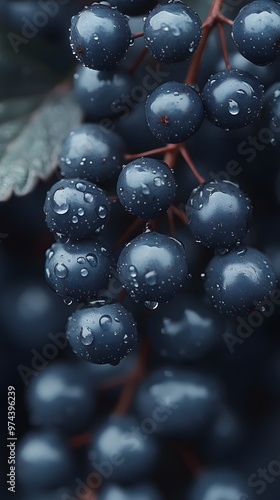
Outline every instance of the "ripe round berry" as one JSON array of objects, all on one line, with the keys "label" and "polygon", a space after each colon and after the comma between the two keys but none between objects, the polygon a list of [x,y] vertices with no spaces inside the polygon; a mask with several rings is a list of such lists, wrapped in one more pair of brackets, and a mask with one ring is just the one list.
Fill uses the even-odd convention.
[{"label": "ripe round berry", "polygon": [[249,3],[242,8],[234,20],[232,31],[232,36],[238,50],[244,57],[253,63],[259,65],[265,65],[274,61],[280,54],[279,36],[280,30],[280,7],[279,3],[273,0],[258,0]]},{"label": "ripe round berry", "polygon": [[51,364],[43,371],[33,378],[28,388],[26,396],[29,413],[29,419],[32,425],[47,427],[56,427],[61,433],[73,434],[85,431],[91,423],[93,416],[95,397],[92,387],[92,383],[85,372],[81,371],[77,366],[60,362]]},{"label": "ripe round berry", "polygon": [[106,5],[95,3],[71,18],[70,45],[75,56],[82,64],[92,69],[99,70],[110,70],[116,68],[128,49],[131,39],[131,33],[127,19],[121,12]]},{"label": "ripe round berry", "polygon": [[95,431],[91,446],[88,454],[90,462],[93,466],[104,463],[111,463],[112,457],[121,457],[122,460],[118,459],[118,465],[111,468],[110,481],[124,482],[126,483],[141,479],[151,471],[159,457],[159,445],[154,436],[147,432],[143,432],[140,427],[141,422],[134,416],[126,415],[121,416],[113,415],[98,428]]},{"label": "ripe round berry", "polygon": [[168,300],[177,293],[182,286],[187,276],[188,271],[185,251],[183,246],[179,241],[160,233],[151,231],[143,233],[127,244],[122,251],[118,259],[117,268],[120,280],[131,297],[137,300],[148,302],[147,306],[149,306],[149,302],[156,301],[154,302]]},{"label": "ripe round berry", "polygon": [[144,23],[144,34],[146,45],[156,59],[166,64],[174,63],[187,60],[193,53],[196,49],[200,41],[202,34],[202,23],[197,13],[190,8],[179,1],[175,0],[165,5],[158,5],[151,11]]},{"label": "ripe round berry", "polygon": [[98,364],[110,364],[115,365],[119,363],[121,359],[127,356],[137,344],[137,328],[133,316],[120,303],[104,304],[99,305],[92,305],[78,310],[72,314],[68,320],[67,329],[67,337],[74,353],[82,359]]},{"label": "ripe round berry", "polygon": [[212,300],[214,306],[222,313],[234,315],[242,314],[261,307],[261,303],[270,297],[270,295],[276,288],[277,281],[274,272],[270,263],[263,253],[253,248],[240,247],[222,255],[217,255],[212,258],[207,267],[205,272],[204,285],[205,291]]},{"label": "ripe round berry", "polygon": [[124,105],[122,99],[122,95],[130,95],[132,90],[136,84],[135,79],[127,72],[121,70],[115,71],[97,71],[81,66],[78,70],[74,77],[74,92],[76,100],[89,119],[94,122],[99,122],[103,123],[102,120],[110,118],[117,118],[124,110]]},{"label": "ripe round berry", "polygon": [[255,121],[261,111],[263,98],[263,87],[256,77],[247,72],[236,69],[231,69],[216,73],[209,78],[202,92],[202,98],[206,113],[206,117],[215,125],[227,130],[231,130],[241,128]]},{"label": "ripe round berry", "polygon": [[47,195],[44,207],[44,211],[46,215],[46,221],[47,225],[50,230],[67,236],[77,240],[93,237],[101,232],[108,220],[110,207],[109,201],[101,189],[87,181],[78,179],[62,179],[53,185]]},{"label": "ripe round berry", "polygon": [[202,473],[195,481],[190,492],[188,489],[185,500],[210,500],[211,496],[215,500],[238,500],[247,499],[254,500],[256,495],[252,496],[252,489],[249,485],[247,479],[233,470],[228,469],[215,469]]},{"label": "ripe round berry", "polygon": [[149,128],[155,137],[167,143],[179,143],[184,141],[188,138],[195,134],[202,124],[204,117],[204,111],[202,101],[198,93],[191,86],[176,82],[166,82],[155,89],[148,98],[146,104],[146,116]]},{"label": "ripe round berry", "polygon": [[98,500],[163,500],[163,498],[159,491],[152,484],[146,483],[147,482],[139,484],[135,484],[128,487],[124,487],[117,484],[109,484],[104,487],[100,492]]},{"label": "ripe round berry", "polygon": [[193,190],[186,206],[186,212],[188,216],[190,229],[197,241],[208,247],[219,248],[228,248],[239,244],[248,231],[248,227],[251,219],[252,209],[249,198],[244,195],[239,188],[239,186],[229,181],[211,181],[203,184]]},{"label": "ripe round berry", "polygon": [[176,184],[174,176],[167,164],[159,160],[151,158],[140,158],[127,164],[123,169],[119,176],[117,184],[117,192],[120,202],[127,211],[146,220],[148,220],[158,215],[162,212],[167,210],[174,200],[176,191]]},{"label": "ripe round berry", "polygon": [[121,137],[115,133],[98,124],[82,124],[71,132],[66,138],[63,143],[60,155],[60,170],[62,175],[67,178],[80,178],[98,184],[103,184],[116,178],[120,172],[124,159],[125,145]]},{"label": "ripe round berry", "polygon": [[71,302],[71,298],[80,301],[96,296],[100,290],[107,287],[112,269],[112,262],[110,258],[108,248],[103,244],[96,240],[84,240],[76,242],[69,240],[65,243],[56,243],[46,252],[46,261],[45,274],[47,282],[52,289],[67,301]]}]

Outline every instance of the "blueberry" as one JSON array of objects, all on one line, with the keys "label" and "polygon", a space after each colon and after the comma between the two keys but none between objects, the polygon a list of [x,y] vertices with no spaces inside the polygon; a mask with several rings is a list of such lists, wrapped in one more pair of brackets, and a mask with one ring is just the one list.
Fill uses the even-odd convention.
[{"label": "blueberry", "polygon": [[238,50],[244,57],[253,63],[259,65],[265,65],[274,61],[280,54],[279,38],[280,26],[280,7],[279,3],[273,0],[258,0],[249,3],[242,8],[234,20],[232,31],[232,36]]},{"label": "blueberry", "polygon": [[127,211],[146,220],[148,220],[158,215],[162,212],[167,210],[174,200],[176,189],[176,183],[173,174],[167,164],[162,161],[151,158],[140,158],[127,164],[123,169],[119,176],[117,184],[117,192],[120,202]]},{"label": "blueberry", "polygon": [[110,6],[95,3],[71,18],[70,43],[73,53],[82,64],[92,69],[99,70],[111,70],[116,68],[128,49],[131,39],[131,33],[127,18],[116,9],[112,9]]},{"label": "blueberry", "polygon": [[188,85],[176,82],[166,82],[155,89],[148,98],[146,104],[146,115],[149,128],[156,138],[162,140],[167,143],[179,143],[184,141],[196,133],[202,124],[204,116],[203,104],[200,96],[193,88]]},{"label": "blueberry", "polygon": [[247,72],[236,69],[232,69],[219,72],[211,76],[208,80],[202,92],[202,98],[207,118],[215,125],[227,130],[242,128],[255,121],[261,111],[263,99],[263,86],[256,77]]},{"label": "blueberry", "polygon": [[78,179],[63,179],[53,185],[47,195],[44,207],[44,211],[46,215],[46,222],[48,227],[51,231],[65,235],[72,239],[78,240],[93,237],[99,234],[108,220],[110,208],[109,201],[103,191],[95,185],[87,181]]},{"label": "blueberry", "polygon": [[85,431],[90,425],[92,420],[95,403],[95,396],[90,379],[76,366],[61,362],[57,362],[50,365],[43,371],[33,378],[27,390],[26,396],[30,422],[35,426],[52,427],[58,429],[61,433],[72,434]]},{"label": "blueberry", "polygon": [[64,141],[62,147],[60,154],[60,170],[63,176],[67,178],[79,178],[101,185],[115,179],[118,175],[124,162],[125,145],[121,137],[115,133],[98,124],[83,124],[71,131]]},{"label": "blueberry", "polygon": [[197,13],[181,2],[176,0],[170,2],[166,5],[158,5],[151,11],[144,23],[144,35],[146,44],[149,50],[156,59],[166,64],[169,64],[187,60],[195,51],[199,43],[202,36],[202,23]]},{"label": "blueberry", "polygon": [[89,453],[89,459],[94,468],[98,471],[98,465],[108,463],[110,466],[110,481],[131,482],[139,479],[151,472],[159,457],[160,448],[155,437],[143,431],[139,428],[140,423],[137,418],[129,415],[123,416],[113,416],[96,429]]},{"label": "blueberry", "polygon": [[270,263],[263,253],[253,248],[240,247],[222,255],[217,255],[213,257],[206,268],[204,282],[204,287],[207,294],[212,300],[215,307],[222,313],[233,315],[245,314],[261,306],[261,302],[269,298],[270,294],[276,289],[276,280],[274,272]]},{"label": "blueberry", "polygon": [[108,247],[97,240],[83,240],[77,242],[70,240],[65,243],[56,243],[47,251],[46,258],[45,276],[50,287],[70,304],[72,299],[79,301],[94,297],[98,294],[100,290],[107,287],[112,268],[112,262],[110,257]]},{"label": "blueberry", "polygon": [[134,299],[146,302],[148,307],[152,306],[151,302],[166,301],[175,295],[183,285],[188,273],[185,250],[183,246],[178,240],[156,232],[147,232],[137,237],[126,245],[119,256],[117,267],[119,278],[129,295]]},{"label": "blueberry", "polygon": [[132,486],[128,487],[124,487],[117,484],[113,484],[107,485],[102,489],[99,495],[99,500],[163,500],[161,495],[152,484],[146,483],[142,483],[140,484],[136,484]]},{"label": "blueberry", "polygon": [[188,216],[190,228],[196,240],[202,243],[206,246],[216,248],[228,248],[239,244],[247,233],[252,214],[252,209],[249,198],[244,195],[237,184],[227,181],[211,181],[203,184],[193,190],[186,206],[186,212]]},{"label": "blueberry", "polygon": [[190,492],[188,492],[185,498],[187,500],[207,500],[211,497],[216,500],[236,500],[246,498],[253,500],[256,498],[252,489],[249,487],[247,479],[237,472],[233,470],[221,469],[214,469],[214,470],[203,473],[197,478]]},{"label": "blueberry", "polygon": [[67,326],[67,337],[74,352],[79,357],[92,363],[103,364],[109,363],[115,365],[119,363],[121,359],[128,355],[136,345],[137,341],[137,330],[135,322],[131,313],[118,303],[113,304],[95,305],[79,309],[70,316]]}]

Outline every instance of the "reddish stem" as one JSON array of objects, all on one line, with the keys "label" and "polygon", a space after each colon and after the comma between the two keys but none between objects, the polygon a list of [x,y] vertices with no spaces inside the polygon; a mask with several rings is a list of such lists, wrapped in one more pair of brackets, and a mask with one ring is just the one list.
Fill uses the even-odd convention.
[{"label": "reddish stem", "polygon": [[186,225],[190,224],[189,223],[189,220],[186,214],[180,210],[177,206],[173,205],[171,205],[170,209],[173,213],[175,215]]},{"label": "reddish stem", "polygon": [[132,39],[136,39],[144,36],[144,32],[136,32],[138,33],[132,34]]},{"label": "reddish stem", "polygon": [[133,75],[136,70],[140,65],[145,58],[149,51],[146,47],[142,49],[129,69],[128,72]]},{"label": "reddish stem", "polygon": [[199,460],[195,454],[191,449],[184,446],[180,444],[175,444],[174,446],[179,453],[182,459],[186,465],[188,470],[192,473],[193,476],[197,476],[202,471],[203,467]]},{"label": "reddish stem", "polygon": [[111,251],[115,251],[118,247],[123,245],[128,239],[139,227],[144,225],[144,221],[140,219],[135,219],[135,220],[122,235],[113,246]]},{"label": "reddish stem", "polygon": [[172,209],[172,205],[171,207],[169,207],[166,213],[167,213],[169,228],[170,233],[174,238],[176,230],[174,220],[174,213]]},{"label": "reddish stem", "polygon": [[173,151],[176,149],[177,145],[175,144],[168,144],[168,145],[158,148],[152,150],[146,151],[140,153],[134,154],[126,154],[125,156],[125,160],[129,161],[143,157],[151,156],[157,154],[165,153],[169,151]]},{"label": "reddish stem", "polygon": [[188,152],[183,144],[181,144],[179,149],[182,156],[190,168],[200,184],[204,183],[205,181],[205,179],[200,175],[195,166]]},{"label": "reddish stem", "polygon": [[90,442],[92,438],[92,433],[90,432],[84,432],[86,433],[79,434],[75,436],[70,437],[69,444],[70,442],[70,447],[73,448],[73,449],[82,447],[90,443]]}]

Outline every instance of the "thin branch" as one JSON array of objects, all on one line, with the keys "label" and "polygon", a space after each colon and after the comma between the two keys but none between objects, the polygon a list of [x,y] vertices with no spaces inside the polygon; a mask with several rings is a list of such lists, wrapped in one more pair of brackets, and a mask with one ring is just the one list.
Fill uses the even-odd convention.
[{"label": "thin branch", "polygon": [[205,179],[200,175],[195,166],[189,154],[184,145],[180,145],[180,152],[182,156],[190,168],[200,184],[204,183],[205,181]]},{"label": "thin branch", "polygon": [[226,40],[225,34],[224,27],[220,22],[217,25],[217,30],[218,28],[221,43],[222,51],[225,63],[227,69],[230,69],[231,65],[230,67],[229,57]]},{"label": "thin branch", "polygon": [[140,65],[145,58],[149,51],[148,50],[145,46],[140,52],[131,66],[128,70],[128,71],[132,76],[136,70]]},{"label": "thin branch", "polygon": [[125,160],[129,161],[140,158],[141,157],[152,156],[152,155],[164,153],[168,151],[173,151],[178,146],[175,144],[169,144],[167,145],[162,147],[147,151],[142,152],[135,154],[129,154],[125,155]]}]

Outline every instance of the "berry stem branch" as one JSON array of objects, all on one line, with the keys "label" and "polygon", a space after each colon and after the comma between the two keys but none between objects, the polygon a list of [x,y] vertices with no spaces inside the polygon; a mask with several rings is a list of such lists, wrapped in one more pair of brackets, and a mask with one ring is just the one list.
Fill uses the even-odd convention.
[{"label": "berry stem branch", "polygon": [[195,166],[188,152],[183,144],[181,144],[179,148],[179,150],[182,156],[190,168],[200,184],[204,183],[205,181],[205,179],[200,175]]},{"label": "berry stem branch", "polygon": [[223,24],[219,22],[217,25],[217,30],[218,28],[220,38],[222,51],[225,63],[227,69],[230,69],[231,66],[230,65],[228,52],[225,34],[224,28]]},{"label": "berry stem branch", "polygon": [[129,161],[140,158],[141,157],[145,157],[157,154],[165,153],[168,152],[173,151],[176,149],[177,145],[175,144],[166,144],[168,145],[162,147],[151,150],[146,151],[135,154],[126,154],[125,156],[125,160]]}]

